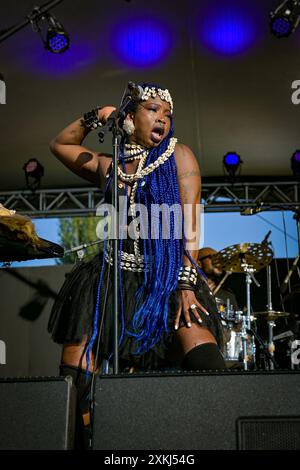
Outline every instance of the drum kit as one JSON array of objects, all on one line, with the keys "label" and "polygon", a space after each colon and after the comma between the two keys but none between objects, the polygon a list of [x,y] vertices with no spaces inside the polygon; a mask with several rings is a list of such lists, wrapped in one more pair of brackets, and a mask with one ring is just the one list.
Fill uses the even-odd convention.
[{"label": "drum kit", "polygon": [[[214,293],[224,332],[224,357],[227,367],[248,370],[262,369],[271,370],[280,368],[277,362],[275,353],[277,342],[284,339],[289,341],[285,354],[291,358],[292,344],[296,337],[295,332],[288,329],[280,334],[274,336],[274,329],[282,319],[286,320],[294,315],[287,312],[273,310],[272,300],[271,269],[270,264],[273,258],[273,252],[266,238],[262,243],[246,243],[228,246],[211,257],[213,265],[225,274],[212,293]],[[241,273],[245,274],[246,306],[242,311],[234,308],[229,299],[219,298],[217,293],[230,273]],[[252,312],[251,301],[251,285],[253,281],[257,287],[261,287],[254,274],[266,267],[267,281],[267,310]],[[259,335],[262,323],[263,325],[264,338]],[[296,368],[289,359],[289,368]]]}]

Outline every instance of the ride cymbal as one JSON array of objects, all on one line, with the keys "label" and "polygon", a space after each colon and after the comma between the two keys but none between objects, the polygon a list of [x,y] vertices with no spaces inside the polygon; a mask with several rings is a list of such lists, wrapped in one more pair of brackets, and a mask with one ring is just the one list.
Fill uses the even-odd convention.
[{"label": "ride cymbal", "polygon": [[290,313],[286,312],[278,311],[269,310],[271,311],[267,311],[255,312],[252,314],[255,316],[259,316],[263,317],[266,321],[270,321],[275,320],[279,318],[286,317],[290,316]]},{"label": "ride cymbal", "polygon": [[214,266],[223,271],[230,272],[242,273],[246,272],[247,268],[250,268],[254,271],[258,271],[267,266],[272,260],[273,256],[273,252],[268,243],[264,242],[260,244],[256,243],[243,243],[230,246],[223,249],[216,254],[212,256],[212,261]]}]

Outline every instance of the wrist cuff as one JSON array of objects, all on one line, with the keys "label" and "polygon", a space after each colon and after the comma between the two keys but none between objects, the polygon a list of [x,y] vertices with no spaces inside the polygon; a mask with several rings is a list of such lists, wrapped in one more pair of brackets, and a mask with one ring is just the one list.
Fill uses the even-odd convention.
[{"label": "wrist cuff", "polygon": [[102,126],[102,124],[98,117],[98,112],[101,108],[102,107],[97,107],[97,108],[90,111],[84,114],[83,119],[85,128],[89,130],[93,130],[97,128]]}]

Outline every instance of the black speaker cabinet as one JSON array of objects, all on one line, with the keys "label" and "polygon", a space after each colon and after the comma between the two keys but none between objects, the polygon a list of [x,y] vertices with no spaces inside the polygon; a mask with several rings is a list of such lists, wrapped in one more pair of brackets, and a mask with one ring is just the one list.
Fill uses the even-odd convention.
[{"label": "black speaker cabinet", "polygon": [[0,379],[0,450],[53,450],[72,449],[74,440],[76,393],[71,377],[39,377],[35,378]]},{"label": "black speaker cabinet", "polygon": [[105,376],[100,376],[96,386],[96,400],[94,422],[94,448],[105,450],[233,450],[241,449],[250,450],[289,450],[300,449],[300,372],[235,372],[190,374]]}]

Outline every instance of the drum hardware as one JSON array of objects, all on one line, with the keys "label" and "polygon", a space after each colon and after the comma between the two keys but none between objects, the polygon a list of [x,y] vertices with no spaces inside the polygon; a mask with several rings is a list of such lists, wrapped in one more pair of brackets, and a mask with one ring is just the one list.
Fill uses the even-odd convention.
[{"label": "drum hardware", "polygon": [[260,346],[261,350],[262,350],[265,357],[269,360],[269,364],[272,364],[272,369],[279,369],[279,367],[274,357],[274,356],[269,349],[269,345],[266,345],[265,341],[261,337],[254,328],[251,327],[248,331],[248,333],[252,335],[257,341]]},{"label": "drum hardware", "polygon": [[272,299],[271,273],[271,268],[270,264],[267,268],[267,310],[260,312],[255,312],[255,315],[260,316],[267,322],[268,328],[268,335],[267,344],[265,348],[264,347],[264,352],[268,360],[269,364],[269,370],[274,370],[274,368],[279,368],[275,360],[275,345],[274,341],[279,338],[274,337],[274,333],[273,331],[276,326],[276,321],[280,318],[284,318],[289,316],[290,314],[286,312],[276,311],[273,310]]},{"label": "drum hardware", "polygon": [[[248,370],[250,361],[249,352],[249,344],[253,343],[253,349],[255,349],[253,329],[250,327],[253,320],[251,313],[251,283],[254,282],[258,288],[260,285],[253,274],[271,263],[273,256],[273,252],[267,240],[271,232],[269,232],[261,244],[253,243],[246,243],[229,246],[212,256],[212,261],[214,266],[223,271],[230,272],[242,273],[246,275],[246,297],[247,301],[246,312],[241,315],[241,332],[239,333],[242,343],[242,352],[243,366],[244,370]],[[270,323],[270,328],[274,326]],[[269,350],[272,350],[271,345]],[[270,329],[270,335],[272,333]],[[273,341],[271,336],[272,344]]]}]

